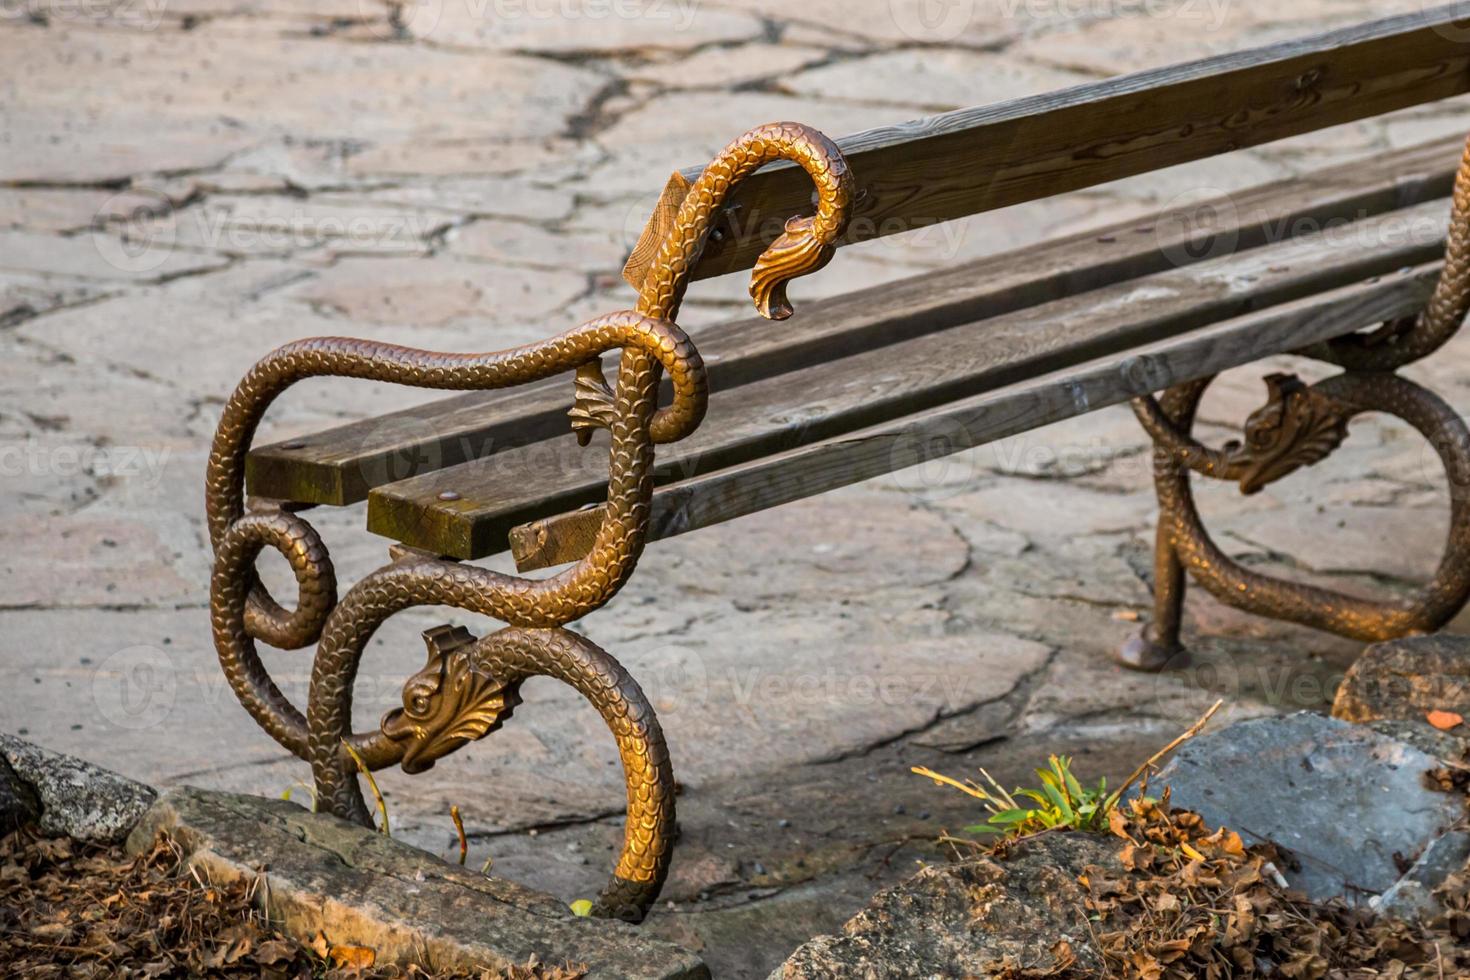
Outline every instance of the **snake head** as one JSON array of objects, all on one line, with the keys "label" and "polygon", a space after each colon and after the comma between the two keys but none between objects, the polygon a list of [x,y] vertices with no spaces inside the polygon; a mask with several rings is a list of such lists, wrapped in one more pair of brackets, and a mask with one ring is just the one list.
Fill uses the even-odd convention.
[{"label": "snake head", "polygon": [[835,236],[823,233],[824,224],[815,217],[797,217],[787,220],[783,233],[759,256],[753,270],[749,289],[758,311],[766,319],[783,320],[791,316],[793,311],[786,297],[786,284],[793,279],[819,270],[829,262],[835,253]]},{"label": "snake head", "polygon": [[1293,374],[1271,374],[1264,379],[1268,390],[1268,402],[1250,415],[1244,427],[1245,442],[1233,441],[1225,446],[1228,474],[1238,480],[1242,494],[1252,494],[1304,466],[1315,464],[1331,453],[1346,437],[1348,416],[1345,406],[1304,383]]},{"label": "snake head", "polygon": [[518,693],[519,683],[506,683],[478,666],[473,657],[474,637],[462,627],[439,626],[423,633],[429,652],[427,664],[404,684],[402,708],[389,711],[380,722],[383,735],[405,747],[400,766],[411,775],[428,770],[438,759],[502,726],[520,700]]}]

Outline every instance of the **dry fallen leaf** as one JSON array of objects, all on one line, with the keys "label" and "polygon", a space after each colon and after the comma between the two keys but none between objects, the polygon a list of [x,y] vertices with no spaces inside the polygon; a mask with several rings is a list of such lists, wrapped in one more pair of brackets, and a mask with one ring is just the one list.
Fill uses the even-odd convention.
[{"label": "dry fallen leaf", "polygon": [[[30,828],[0,837],[0,873],[0,903],[0,976],[46,977],[134,977],[145,980],[204,975],[214,980],[350,980],[461,980],[468,975],[427,969],[418,964],[376,964],[375,949],[350,945],[334,946],[320,931],[308,945],[273,930],[258,914],[253,881],[206,882],[195,876],[176,844],[161,838],[151,852],[129,860],[120,847],[104,848],[45,837]],[[472,974],[496,980],[578,980],[588,968],[574,963],[543,964],[533,958],[524,965]]]},{"label": "dry fallen leaf", "polygon": [[1455,712],[1444,710],[1432,710],[1427,713],[1426,718],[1429,723],[1437,729],[1447,731],[1455,728],[1463,724],[1464,720],[1463,716]]},{"label": "dry fallen leaf", "polygon": [[254,961],[263,966],[271,966],[279,963],[288,962],[295,956],[295,950],[291,943],[276,939],[261,943],[255,950],[253,954]]},{"label": "dry fallen leaf", "polygon": [[376,957],[375,950],[369,947],[348,945],[339,945],[330,947],[329,957],[334,965],[341,968],[364,969],[373,967]]}]

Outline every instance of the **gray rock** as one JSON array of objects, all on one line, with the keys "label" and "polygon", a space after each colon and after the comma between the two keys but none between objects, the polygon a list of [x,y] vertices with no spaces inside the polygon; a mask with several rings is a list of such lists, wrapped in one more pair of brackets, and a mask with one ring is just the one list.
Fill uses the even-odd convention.
[{"label": "gray rock", "polygon": [[1382,719],[1366,723],[1366,727],[1380,734],[1405,743],[1439,759],[1456,762],[1462,760],[1470,749],[1470,731],[1463,726],[1452,732],[1438,730],[1424,721],[1417,721],[1394,719]]},{"label": "gray rock", "polygon": [[1006,958],[1013,958],[1041,974],[1054,963],[1049,951],[1060,938],[1069,941],[1081,972],[1098,971],[1103,963],[1079,910],[1086,895],[1076,879],[1088,864],[1123,872],[1116,859],[1117,842],[1110,838],[1073,834],[1041,836],[1016,847],[1004,861],[989,858],[927,867],[906,882],[878,893],[867,908],[846,923],[841,934],[816,937],[798,949],[769,980],[864,977],[988,977],[1000,972]]},{"label": "gray rock", "polygon": [[1459,830],[1448,833],[1431,843],[1419,858],[1400,880],[1370,903],[1378,913],[1404,918],[1431,918],[1443,912],[1444,908],[1432,895],[1433,890],[1451,874],[1464,869],[1470,860],[1470,832]]},{"label": "gray rock", "polygon": [[1470,637],[1437,634],[1383,642],[1370,646],[1349,670],[1339,688],[1332,711],[1334,717],[1349,721],[1364,722],[1386,719],[1422,721],[1429,710],[1453,711],[1470,718]]},{"label": "gray rock", "polygon": [[6,834],[35,820],[40,812],[40,805],[30,787],[20,779],[8,763],[0,759],[0,835]]},{"label": "gray rock", "polygon": [[38,824],[43,831],[93,842],[115,842],[123,839],[157,796],[152,788],[76,758],[49,751],[12,735],[0,734],[0,755],[39,804]]},{"label": "gray rock", "polygon": [[182,846],[192,865],[215,881],[266,878],[258,892],[273,923],[295,937],[309,940],[320,929],[332,943],[371,947],[379,964],[431,963],[442,970],[506,970],[535,956],[550,964],[569,960],[588,965],[591,977],[708,979],[710,972],[696,956],[624,923],[575,916],[562,901],[512,882],[486,877],[368,829],[283,801],[183,787],[169,791],[150,808],[128,839],[128,849],[136,854],[149,848],[159,830],[166,830]]},{"label": "gray rock", "polygon": [[1290,852],[1301,868],[1283,871],[1289,883],[1318,901],[1342,894],[1350,900],[1384,893],[1401,878],[1398,860],[1414,860],[1463,817],[1463,799],[1427,788],[1422,775],[1439,764],[1437,758],[1407,743],[1363,727],[1305,712],[1283,717],[1252,719],[1200,737],[1183,746],[1154,782],[1154,788],[1171,787],[1174,804],[1198,811],[1210,825],[1231,827],[1251,843],[1269,839]]}]

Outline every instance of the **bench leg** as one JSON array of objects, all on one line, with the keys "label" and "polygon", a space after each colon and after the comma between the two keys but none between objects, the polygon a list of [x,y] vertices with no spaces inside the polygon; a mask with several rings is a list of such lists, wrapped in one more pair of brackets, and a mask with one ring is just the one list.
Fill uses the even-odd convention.
[{"label": "bench leg", "polygon": [[586,638],[565,629],[507,627],[478,639],[464,628],[444,625],[425,632],[428,662],[403,685],[402,706],[384,715],[379,731],[358,737],[345,730],[350,714],[350,674],[355,673],[355,656],[343,659],[332,677],[314,670],[313,739],[323,749],[312,756],[318,808],[369,826],[372,822],[357,781],[358,768],[378,769],[397,763],[409,774],[425,772],[439,759],[501,728],[521,702],[520,685],[531,676],[548,676],[569,685],[595,707],[615,739],[625,776],[627,806],[623,848],[615,868],[593,909],[595,915],[641,922],[658,894],[668,871],[674,833],[674,780],[666,743],[653,708],[637,683],[617,660]]},{"label": "bench leg", "polygon": [[[1172,387],[1158,399],[1148,396],[1134,400],[1135,413],[1155,443],[1155,483],[1160,513],[1155,556],[1155,618],[1116,652],[1118,661],[1129,668],[1156,670],[1181,659],[1180,618],[1186,575],[1227,605],[1260,615],[1292,622],[1370,642],[1436,630],[1456,615],[1470,597],[1470,429],[1448,404],[1426,389],[1390,372],[1348,371],[1309,386],[1293,375],[1267,376],[1268,402],[1247,419],[1244,441],[1232,441],[1217,450],[1197,442],[1190,434],[1199,402],[1212,377]],[[1349,419],[1373,411],[1394,415],[1414,427],[1436,451],[1449,477],[1452,513],[1445,551],[1435,576],[1419,590],[1392,599],[1372,600],[1264,575],[1243,567],[1220,550],[1204,527],[1192,496],[1191,473],[1236,482],[1247,495],[1331,454],[1346,436]]]},{"label": "bench leg", "polygon": [[1161,517],[1156,533],[1154,572],[1154,618],[1118,649],[1117,658],[1122,665],[1134,670],[1155,671],[1182,664],[1184,653],[1180,640],[1183,603],[1187,582],[1183,565],[1175,549],[1171,532],[1171,523]]}]

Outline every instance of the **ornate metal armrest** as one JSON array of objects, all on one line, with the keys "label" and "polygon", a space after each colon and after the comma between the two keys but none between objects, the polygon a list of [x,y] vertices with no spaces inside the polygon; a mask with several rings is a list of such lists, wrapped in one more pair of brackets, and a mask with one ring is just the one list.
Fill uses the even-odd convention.
[{"label": "ornate metal armrest", "polygon": [[[597,318],[541,343],[482,354],[439,353],[333,336],[286,344],[255,365],[228,400],[214,438],[206,481],[206,509],[215,559],[211,583],[212,631],[222,667],[242,705],[280,744],[313,766],[317,808],[368,825],[372,823],[357,781],[357,759],[370,771],[399,763],[411,773],[499,727],[510,716],[521,681],[532,675],[555,676],[596,705],[617,740],[627,782],[628,813],[622,857],[596,908],[596,913],[640,921],[666,877],[673,824],[673,779],[659,723],[639,687],[613,657],[563,626],[609,602],[631,574],[646,539],[654,445],[684,438],[703,419],[708,389],[703,362],[675,319],[689,276],[726,198],[741,180],[768,162],[787,159],[802,166],[816,185],[816,214],[792,219],[755,265],[750,291],[760,313],[774,319],[791,315],[784,288],[789,279],[816,271],[830,261],[849,216],[853,180],[836,145],[816,131],[792,122],[754,128],[726,147],[639,245],[642,272],[636,308]],[[584,443],[596,427],[611,431],[607,504],[589,551],[561,574],[535,581],[405,550],[338,599],[332,563],[316,530],[286,504],[245,509],[243,463],[266,408],[289,386],[311,377],[338,376],[452,390],[489,389],[521,384],[575,370],[571,426]],[[496,618],[508,626],[478,640],[465,631],[442,626],[425,634],[430,660],[405,686],[403,707],[386,715],[379,730],[351,731],[352,689],[363,649],[381,624],[400,610],[419,605],[444,605]],[[285,650],[317,645],[305,715],[284,697],[260,663],[257,640]],[[283,553],[298,579],[297,608],[289,611],[273,599],[254,574],[255,557],[268,545]],[[621,349],[616,380],[610,385],[601,373],[600,354]],[[669,406],[656,406],[661,371],[671,376],[675,395]]]}]

